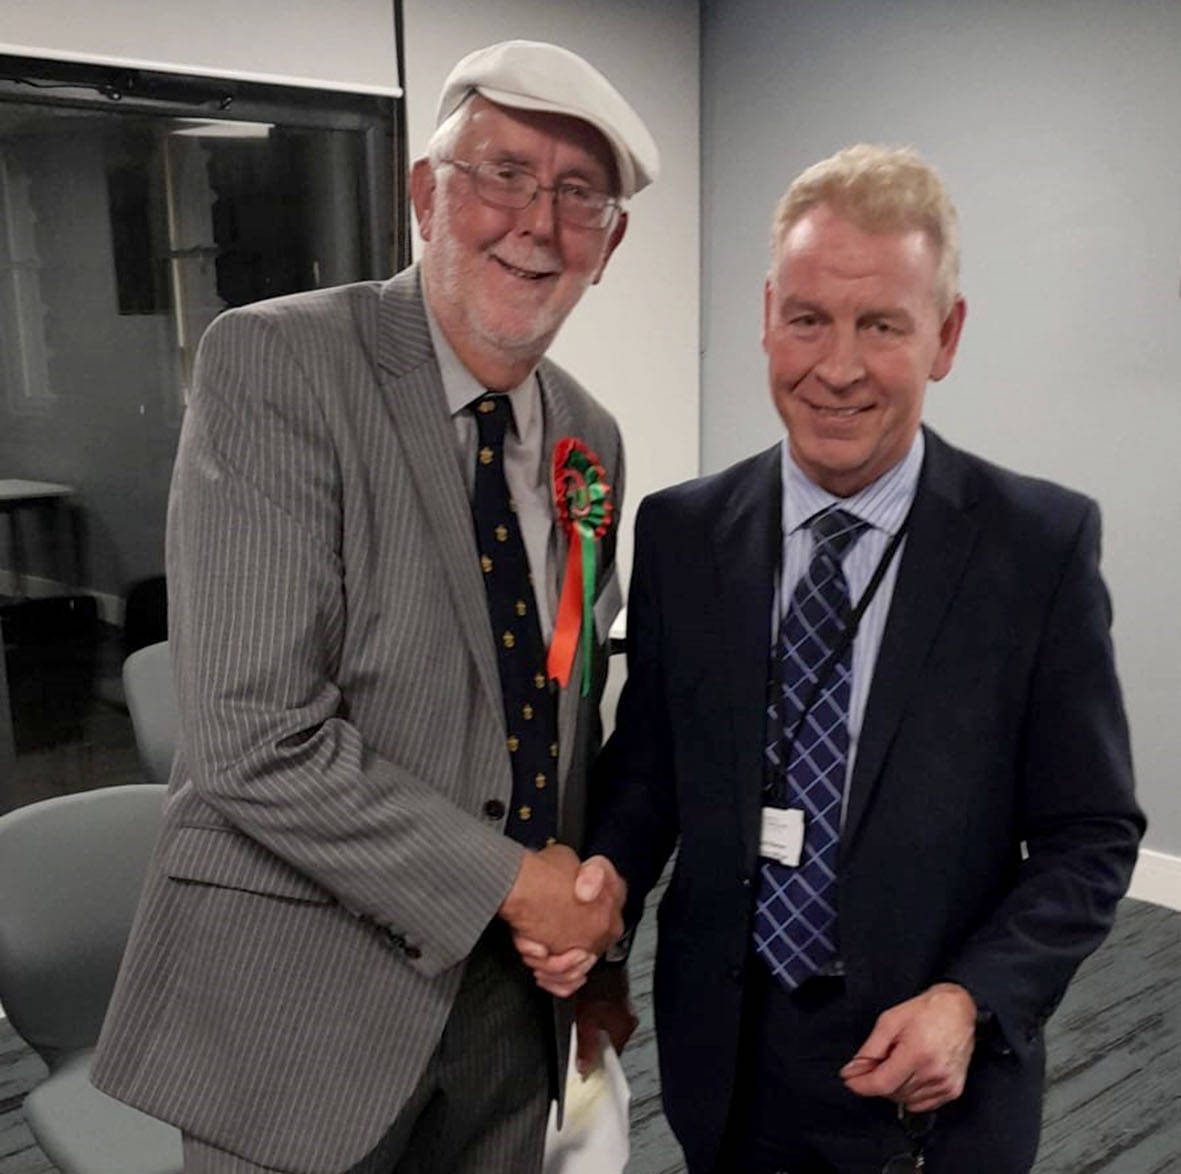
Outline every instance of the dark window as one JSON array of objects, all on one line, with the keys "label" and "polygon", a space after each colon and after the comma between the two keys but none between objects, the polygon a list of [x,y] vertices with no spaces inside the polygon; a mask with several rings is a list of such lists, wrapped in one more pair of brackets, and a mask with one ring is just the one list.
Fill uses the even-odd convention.
[{"label": "dark window", "polygon": [[[407,261],[402,105],[398,99],[0,56],[0,616],[15,726],[6,732],[0,712],[0,760],[18,750],[15,774],[0,761],[0,811],[52,791],[125,780],[139,771],[122,715],[115,721],[126,602],[163,572],[163,534],[168,483],[197,343],[209,322],[225,309],[275,295],[391,275]],[[45,598],[66,601],[57,609],[32,606]],[[88,745],[63,763],[70,743]]]}]

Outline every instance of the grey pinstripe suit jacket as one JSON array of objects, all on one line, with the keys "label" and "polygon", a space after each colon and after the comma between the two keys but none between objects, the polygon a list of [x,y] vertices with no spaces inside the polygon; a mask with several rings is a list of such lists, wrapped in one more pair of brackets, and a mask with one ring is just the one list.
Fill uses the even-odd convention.
[{"label": "grey pinstripe suit jacket", "polygon": [[[467,957],[512,883],[521,852],[482,811],[488,798],[510,801],[511,781],[497,668],[469,511],[415,269],[391,279],[290,297],[226,313],[207,331],[181,439],[169,508],[168,559],[173,647],[183,731],[162,831],[99,1048],[93,1079],[106,1092],[258,1164],[303,1174],[331,1174],[359,1161],[392,1123],[439,1039]],[[592,697],[578,695],[579,663],[559,704],[562,839],[581,845],[586,765],[599,737],[597,705],[606,659],[597,641]],[[548,360],[540,368],[548,453],[560,436],[578,435],[601,457],[618,500],[622,478],[620,438],[612,417]],[[614,534],[605,537],[599,589],[613,569]]]}]

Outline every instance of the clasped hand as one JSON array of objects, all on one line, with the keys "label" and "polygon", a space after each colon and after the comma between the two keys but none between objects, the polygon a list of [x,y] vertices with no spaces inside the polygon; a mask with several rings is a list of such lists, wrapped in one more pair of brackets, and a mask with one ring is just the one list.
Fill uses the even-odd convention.
[{"label": "clasped hand", "polygon": [[557,997],[568,997],[583,985],[598,956],[619,938],[623,931],[622,910],[627,887],[607,858],[598,855],[581,864],[571,848],[555,844],[539,852],[526,853],[515,882],[499,911],[510,927],[517,950],[541,987]]}]

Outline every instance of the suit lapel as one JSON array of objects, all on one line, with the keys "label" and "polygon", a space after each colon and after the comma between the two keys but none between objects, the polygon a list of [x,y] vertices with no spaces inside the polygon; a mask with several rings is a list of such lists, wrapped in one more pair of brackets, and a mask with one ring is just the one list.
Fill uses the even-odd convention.
[{"label": "suit lapel", "polygon": [[955,454],[935,434],[925,429],[926,454],[908,532],[864,716],[852,778],[842,842],[842,854],[851,846],[871,801],[888,750],[917,685],[925,661],[957,589],[978,533],[978,524],[972,514],[972,502],[962,466]]},{"label": "suit lapel", "polygon": [[489,633],[487,603],[478,565],[471,510],[456,461],[454,428],[449,414],[422,301],[416,267],[395,277],[383,287],[379,320],[378,359],[392,423],[402,442],[402,453],[410,469],[422,508],[428,517],[465,641],[471,650],[481,684],[499,721],[503,711],[495,652]]},{"label": "suit lapel", "polygon": [[720,675],[721,689],[729,694],[729,715],[735,788],[734,799],[745,859],[752,867],[758,846],[758,824],[761,805],[773,590],[780,555],[782,503],[779,444],[753,458],[750,474],[741,478],[723,511],[714,537],[715,569],[719,607]]}]

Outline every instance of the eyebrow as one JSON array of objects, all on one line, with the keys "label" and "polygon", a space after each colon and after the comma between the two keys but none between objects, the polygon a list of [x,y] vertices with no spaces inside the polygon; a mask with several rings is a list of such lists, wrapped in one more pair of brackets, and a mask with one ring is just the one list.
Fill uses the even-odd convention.
[{"label": "eyebrow", "polygon": [[[600,178],[593,173],[592,169],[579,165],[575,165],[560,173],[557,177],[559,181],[575,178],[582,179],[589,185],[607,190],[610,185],[610,177],[605,174]],[[485,162],[512,163],[533,171],[536,165],[533,159],[510,148],[503,148],[485,156]]]},{"label": "eyebrow", "polygon": [[913,320],[911,314],[901,306],[892,308],[869,308],[858,315],[859,320],[870,319],[885,319],[910,324]]},{"label": "eyebrow", "polygon": [[[909,312],[902,307],[870,307],[858,312],[857,317],[859,321],[869,319],[887,319],[909,323],[913,321]],[[788,295],[778,302],[778,310],[780,314],[803,311],[829,317],[829,312],[822,306],[808,300]]]},{"label": "eyebrow", "polygon": [[777,304],[780,314],[792,311],[805,311],[818,314],[826,314],[825,310],[819,305],[806,300],[791,296],[780,298]]},{"label": "eyebrow", "polygon": [[518,164],[525,167],[533,166],[533,161],[526,156],[507,148],[502,148],[485,156],[487,161],[505,162]]}]

